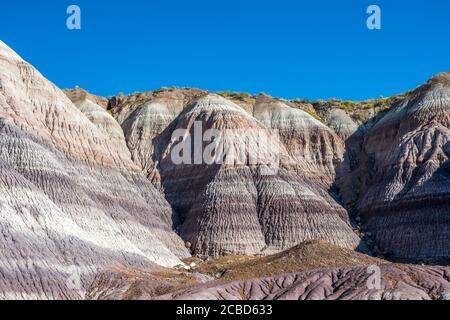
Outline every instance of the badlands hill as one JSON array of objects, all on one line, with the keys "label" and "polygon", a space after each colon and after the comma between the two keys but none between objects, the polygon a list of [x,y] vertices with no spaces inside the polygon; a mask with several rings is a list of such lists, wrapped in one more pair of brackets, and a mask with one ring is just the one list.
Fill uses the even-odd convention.
[{"label": "badlands hill", "polygon": [[[342,206],[349,214],[353,225],[365,239],[360,248],[368,244],[374,253],[403,261],[441,261],[449,258],[448,241],[449,224],[447,215],[449,199],[448,149],[449,83],[449,72],[435,77],[424,85],[407,93],[389,98],[359,102],[352,102],[336,100],[313,102],[308,101],[275,99],[265,95],[251,96],[243,94],[221,93],[223,104],[229,105],[230,113],[238,107],[252,118],[272,131],[276,130],[285,152],[281,166],[304,181],[314,193],[321,196],[342,216]],[[123,127],[131,152],[140,155],[132,159],[147,172],[153,181],[161,182],[164,167],[157,151],[146,141],[159,142],[163,140],[157,133],[179,122],[182,111],[199,99],[211,94],[204,91],[193,89],[164,89],[156,92],[140,94],[112,99],[108,108]],[[177,198],[177,189],[171,196],[171,182],[161,187],[170,203],[186,200]],[[131,114],[152,105],[152,117],[147,113],[147,120]],[[143,145],[136,132],[154,130],[153,135],[147,135]],[[328,237],[314,236],[312,238],[336,242]],[[294,243],[290,242],[279,249],[285,249]],[[163,121],[153,119],[161,119],[161,113],[166,115]],[[338,208],[335,201],[329,201],[329,196],[337,200]],[[206,253],[195,248],[194,253]],[[195,237],[188,240],[197,244]],[[129,131],[131,122],[134,131]],[[301,237],[294,240],[309,240]],[[342,218],[348,220],[345,213]]]},{"label": "badlands hill", "polygon": [[[445,300],[450,298],[450,267],[430,267],[393,264],[321,242],[307,242],[285,252],[266,257],[231,256],[206,260],[190,271],[167,269],[159,267],[144,271],[120,267],[112,268],[99,273],[88,291],[87,298],[106,300],[116,299],[135,300],[167,299],[190,300],[259,300],[263,299],[286,300],[349,300],[353,299],[366,300]],[[381,275],[379,286],[371,277],[378,267]]]},{"label": "badlands hill", "polygon": [[[355,103],[334,100],[326,102],[290,101],[270,97],[223,93],[217,94],[195,89],[167,89],[105,99],[79,89],[62,91],[0,41],[0,240],[2,259],[0,266],[0,299],[65,299],[110,297],[179,298],[367,298],[374,293],[364,289],[367,265],[380,264],[376,258],[361,256],[353,251],[378,254],[394,261],[417,262],[445,261],[450,255],[449,184],[449,73],[437,76],[415,90],[394,98]],[[387,276],[378,297],[394,291],[394,298],[448,298],[448,268],[386,264],[382,267]],[[173,155],[181,143],[195,151],[198,145],[190,139],[199,130],[226,133],[222,144],[236,153],[227,154],[221,162],[197,163],[195,154],[179,153],[186,161],[177,164]],[[193,261],[198,263],[188,271],[180,271]],[[326,241],[327,245],[311,245],[309,241]],[[201,152],[208,146],[204,140],[199,143]],[[263,150],[264,157],[259,157],[253,150]],[[216,272],[207,272],[213,262]],[[133,294],[134,289],[146,295]]]},{"label": "badlands hill", "polygon": [[204,274],[214,277],[220,282],[227,282],[231,281],[252,279],[313,270],[335,268],[376,265],[380,265],[386,263],[386,261],[363,254],[322,241],[307,241],[289,249],[269,256],[237,256],[209,257],[203,261],[197,258],[189,258],[182,260],[189,265],[194,262],[193,272]]},{"label": "badlands hill", "polygon": [[[93,118],[102,119],[100,124],[90,121],[91,108],[83,106],[80,110],[57,88],[3,43],[0,42],[0,183],[1,194],[0,201],[1,230],[0,237],[2,260],[0,267],[0,296],[4,298],[37,298],[54,299],[82,297],[83,289],[92,279],[98,269],[117,262],[146,268],[156,263],[167,266],[172,266],[182,263],[179,259],[189,256],[182,240],[172,229],[172,209],[164,197],[140,172],[139,168],[133,163],[125,143],[119,143],[110,137],[111,130],[120,138],[120,129],[109,115]],[[68,281],[74,275],[79,278],[79,287]]]},{"label": "badlands hill", "polygon": [[156,297],[161,300],[171,299],[180,300],[309,300],[449,300],[450,284],[449,280],[450,269],[443,267],[430,267],[388,264],[380,266],[381,283],[379,288],[373,288],[367,284],[372,282],[366,267],[359,267],[317,270],[299,273],[294,273],[265,278],[217,284],[211,283],[198,285]]},{"label": "badlands hill", "polygon": [[188,271],[181,269],[176,270],[158,267],[142,270],[120,267],[109,268],[99,273],[88,291],[88,298],[105,300],[118,299],[154,299],[167,294],[175,294],[180,291],[189,290],[206,285],[219,286],[233,281],[248,280],[266,277],[274,277],[283,274],[297,273],[326,268],[339,268],[386,264],[386,261],[367,256],[353,251],[335,246],[322,241],[309,241],[280,253],[264,257],[230,255],[221,257],[209,257],[204,260],[197,258],[188,258],[183,261],[192,266]]},{"label": "badlands hill", "polygon": [[[157,187],[161,189],[178,216],[176,227],[183,239],[191,244],[192,253],[205,256],[229,253],[238,254],[264,254],[287,249],[306,240],[323,240],[352,249],[365,247],[351,228],[347,213],[328,192],[335,178],[335,166],[340,162],[344,152],[344,143],[333,131],[304,111],[292,108],[269,97],[261,96],[255,106],[239,104],[218,95],[194,89],[174,89],[110,99],[108,109],[122,126],[126,140],[134,161]],[[189,157],[193,164],[173,164],[172,153],[176,145],[172,138],[174,131],[183,130],[195,136],[195,122],[200,123],[203,132],[214,129],[229,133],[227,146],[235,150],[245,150],[249,146],[255,150],[267,149],[272,153],[275,149],[278,160],[275,174],[265,175],[262,171],[271,169],[267,159],[258,159],[249,165],[249,161],[207,165],[193,163],[195,159]],[[261,143],[270,144],[269,148]],[[272,136],[277,131],[277,137]]]},{"label": "badlands hill", "polygon": [[360,142],[354,153],[352,173],[340,178],[344,203],[348,203],[361,220],[363,228],[372,234],[374,242],[384,251],[389,253],[391,257],[403,260],[439,260],[448,259],[450,255],[450,222],[449,218],[450,202],[450,72],[436,76],[424,85],[409,93],[399,102],[370,126],[362,136],[355,138]]}]

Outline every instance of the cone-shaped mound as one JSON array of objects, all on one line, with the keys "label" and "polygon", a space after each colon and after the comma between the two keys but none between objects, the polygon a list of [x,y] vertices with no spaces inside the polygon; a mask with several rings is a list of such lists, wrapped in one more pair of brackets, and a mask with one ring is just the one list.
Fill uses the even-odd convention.
[{"label": "cone-shaped mound", "polygon": [[[161,145],[165,141],[166,145],[159,156],[160,160],[158,168],[161,176],[162,186],[168,200],[179,215],[181,236],[192,245],[193,252],[202,255],[219,255],[227,253],[249,254],[273,252],[286,249],[306,240],[319,239],[353,249],[358,246],[359,240],[348,224],[346,213],[321,187],[284,166],[290,156],[282,142],[275,138],[269,129],[237,105],[219,96],[211,94],[198,99],[182,112],[159,138]],[[209,130],[216,130],[223,134],[224,145],[238,154],[249,155],[242,161],[233,160],[209,164],[203,162],[202,153],[209,146],[200,138],[200,162],[195,164],[195,138],[198,132],[205,133]],[[172,137],[175,132],[180,132],[191,153],[187,158],[191,163],[178,163],[172,158],[181,141]],[[251,159],[262,148],[267,157]]]}]

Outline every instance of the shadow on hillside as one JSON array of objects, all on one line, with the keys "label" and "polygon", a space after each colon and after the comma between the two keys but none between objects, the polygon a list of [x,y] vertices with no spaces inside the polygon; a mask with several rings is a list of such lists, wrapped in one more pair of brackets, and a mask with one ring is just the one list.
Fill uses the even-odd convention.
[{"label": "shadow on hillside", "polygon": [[[349,216],[351,227],[354,229],[361,229],[361,225],[357,213],[357,203],[360,196],[361,188],[361,179],[359,176],[359,167],[360,157],[362,153],[364,136],[368,129],[368,125],[361,125],[353,134],[346,139],[345,144],[345,150],[343,159],[336,167],[336,178],[329,192],[336,195],[335,200],[347,210]],[[373,255],[372,251],[367,243],[362,238],[356,251],[371,255]]]},{"label": "shadow on hillside", "polygon": [[[196,104],[191,102],[164,130],[163,132],[153,139],[154,151],[152,158],[160,175],[162,192],[172,208],[172,215],[173,227],[186,242],[191,239],[185,239],[182,234],[181,229],[184,223],[186,213],[189,212],[194,204],[198,202],[203,193],[203,186],[207,186],[216,176],[220,169],[220,165],[210,165],[202,164],[198,165],[192,164],[181,164],[177,165],[172,162],[171,155],[175,144],[170,145],[172,141],[172,135],[175,129],[184,129],[188,126],[188,122],[182,124],[182,120],[189,118],[185,115],[190,112]],[[183,173],[187,180],[184,184],[179,182],[183,177]],[[191,139],[191,150],[194,150],[194,139]],[[193,126],[190,133],[193,137]],[[208,123],[204,123],[203,126],[208,125]],[[198,179],[192,177],[197,175]],[[184,201],[179,200],[184,199]]]}]

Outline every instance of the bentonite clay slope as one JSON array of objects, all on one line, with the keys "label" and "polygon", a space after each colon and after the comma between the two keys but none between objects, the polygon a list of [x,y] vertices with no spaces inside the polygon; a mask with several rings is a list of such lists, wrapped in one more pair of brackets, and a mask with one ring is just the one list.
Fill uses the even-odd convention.
[{"label": "bentonite clay slope", "polygon": [[157,159],[154,159],[154,154],[159,152],[160,145],[155,145],[154,141],[182,111],[190,101],[207,93],[203,91],[194,89],[167,89],[158,91],[135,94],[130,96],[121,96],[112,98],[109,102],[108,109],[121,126],[129,149],[133,160],[136,164],[149,178],[153,182],[157,185],[159,184],[159,176],[155,169],[156,167]]},{"label": "bentonite clay slope", "polygon": [[106,109],[108,105],[108,99],[98,96],[91,94],[85,90],[78,87],[77,87],[73,89],[66,89],[62,91],[69,97],[69,99],[72,101],[76,104],[83,101],[88,100],[100,106],[104,109]]},{"label": "bentonite clay slope", "polygon": [[360,192],[357,205],[357,210],[361,217],[363,227],[373,234],[380,250],[390,253],[392,257],[404,259],[435,259],[448,258],[450,251],[450,116],[450,72],[435,77],[426,84],[408,94],[405,99],[378,121],[365,135],[362,155],[359,161],[358,179],[361,183],[360,189],[354,185],[346,187]]},{"label": "bentonite clay slope", "polygon": [[81,297],[88,283],[99,268],[116,263],[144,267],[157,263],[168,266],[180,264],[179,258],[189,256],[182,241],[172,230],[172,210],[162,195],[143,177],[138,174],[138,169],[123,148],[111,142],[105,131],[95,125],[58,89],[4,44],[0,42],[0,221],[1,230],[0,237],[2,260],[0,264],[0,299],[25,298],[65,299]]},{"label": "bentonite clay slope", "polygon": [[211,281],[212,277],[198,273],[194,273],[181,269],[179,270],[166,268],[158,266],[154,266],[145,271],[141,270],[122,267],[115,267],[104,270],[98,274],[93,282],[87,290],[86,299],[93,300],[150,300],[155,297],[177,291]]},{"label": "bentonite clay slope", "polygon": [[182,260],[188,265],[192,266],[189,271],[183,270],[172,270],[160,267],[154,267],[144,271],[130,268],[109,268],[99,273],[90,287],[86,296],[90,299],[108,300],[113,299],[152,299],[159,296],[190,288],[200,284],[213,283],[217,286],[231,281],[253,279],[279,276],[280,274],[297,273],[325,268],[338,268],[373,265],[383,265],[385,261],[378,259],[321,241],[309,241],[277,254],[264,257],[231,255],[220,257],[209,257],[204,260],[194,257]]},{"label": "bentonite clay slope", "polygon": [[253,113],[256,118],[269,128],[271,128],[279,137],[289,154],[290,163],[286,165],[297,171],[302,175],[318,183],[328,187],[335,181],[335,169],[341,161],[344,153],[344,142],[333,131],[304,111],[299,109],[295,109],[279,101],[264,95],[260,95],[257,100]]},{"label": "bentonite clay slope", "polygon": [[[191,243],[193,252],[201,255],[219,255],[227,253],[244,254],[267,253],[286,249],[307,240],[319,239],[353,249],[357,247],[360,241],[349,225],[346,213],[323,189],[300,175],[295,171],[284,167],[283,163],[289,163],[289,155],[284,145],[272,135],[270,130],[237,105],[217,95],[211,94],[194,100],[155,141],[163,147],[160,154],[156,154],[156,158],[160,160],[158,167],[164,192],[175,211],[180,215],[180,234],[187,241]],[[182,130],[185,142],[188,137],[194,137],[188,144],[195,155],[195,135],[210,130],[218,130],[222,135],[223,150],[226,150],[223,163],[206,164],[201,157],[211,144],[203,144],[200,139],[200,163],[196,165],[194,156],[187,155],[191,163],[176,163],[172,157],[180,144],[179,140],[173,139],[173,133]],[[264,154],[265,156],[252,159],[245,157],[247,150],[251,150],[250,154]]]},{"label": "bentonite clay slope", "polygon": [[[273,277],[243,281],[237,281],[224,284],[205,284],[158,297],[155,299],[196,300],[327,300],[450,300],[450,268],[401,265],[393,265],[389,264],[380,266],[378,270],[376,266],[332,269],[282,275]],[[380,270],[381,280],[380,284],[375,277]]]},{"label": "bentonite clay slope", "polygon": [[131,157],[130,152],[127,147],[123,131],[121,127],[113,117],[106,111],[104,107],[98,104],[102,102],[101,98],[92,95],[81,89],[69,90],[64,91],[65,93],[78,108],[86,117],[109,137],[110,141],[119,152],[129,158]]},{"label": "bentonite clay slope", "polygon": [[380,265],[387,262],[352,250],[336,246],[323,241],[307,241],[292,248],[273,255],[260,257],[250,256],[237,256],[211,257],[203,261],[195,257],[188,258],[184,260],[187,264],[196,263],[192,270],[196,272],[213,276],[220,282],[227,282],[237,280],[243,280],[267,277],[290,273],[297,273],[312,270],[338,268],[371,265]]},{"label": "bentonite clay slope", "polygon": [[324,114],[323,122],[331,129],[344,141],[345,141],[350,137],[358,130],[358,126],[354,120],[343,110],[339,109],[328,109]]}]

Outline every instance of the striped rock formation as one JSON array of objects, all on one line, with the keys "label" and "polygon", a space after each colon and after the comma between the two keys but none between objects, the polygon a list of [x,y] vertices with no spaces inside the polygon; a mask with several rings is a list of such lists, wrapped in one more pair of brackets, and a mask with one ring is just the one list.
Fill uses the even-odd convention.
[{"label": "striped rock formation", "polygon": [[[276,276],[267,278],[243,281],[237,281],[224,284],[211,283],[196,286],[154,298],[161,300],[171,299],[180,300],[450,300],[450,268],[442,267],[430,267],[403,265],[388,265],[382,265],[378,270],[376,266],[365,267],[343,268],[327,270],[320,270]],[[380,273],[380,283],[372,277],[379,271]]]},{"label": "striped rock formation", "polygon": [[253,113],[256,119],[257,119],[269,128],[275,130],[289,153],[291,162],[287,165],[313,181],[328,187],[335,181],[335,171],[337,166],[342,160],[344,152],[344,142],[333,131],[304,111],[292,108],[281,102],[264,95],[260,95],[257,100]]},{"label": "striped rock formation", "polygon": [[131,156],[127,146],[122,128],[117,122],[105,109],[106,106],[101,98],[92,95],[81,89],[76,89],[69,91],[64,92],[80,111],[110,139],[110,141],[121,154],[125,155],[129,158]]},{"label": "striped rock formation", "polygon": [[[66,92],[67,96],[0,41],[0,290],[0,298],[73,299],[83,297],[99,268],[121,265],[119,270],[146,269],[157,281],[154,292],[166,286],[179,289],[173,277],[196,285],[160,298],[341,299],[449,299],[449,268],[394,265],[382,266],[382,289],[367,289],[367,268],[343,268],[307,272],[225,284],[205,283],[207,278],[154,266],[175,267],[191,253],[201,256],[217,256],[229,254],[266,255],[288,249],[306,240],[324,240],[339,246],[352,249],[366,247],[350,227],[348,212],[334,199],[339,198],[355,215],[355,221],[376,246],[389,257],[402,260],[447,260],[450,252],[450,73],[442,74],[410,93],[398,97],[401,101],[390,110],[379,111],[369,122],[358,128],[346,112],[336,109],[322,110],[323,124],[307,113],[289,106],[288,102],[261,95],[257,98],[234,94],[226,98],[197,89],[168,89],[113,98],[107,102],[80,89]],[[126,280],[138,278],[150,285],[144,274],[130,274]],[[131,290],[128,284],[119,290],[121,295]]]},{"label": "striped rock formation", "polygon": [[85,90],[78,87],[75,88],[70,90],[66,89],[62,91],[69,97],[69,99],[76,104],[76,105],[82,102],[87,100],[92,102],[97,105],[101,106],[104,109],[106,109],[108,105],[108,99],[91,94]]},{"label": "striped rock formation", "polygon": [[[227,99],[195,89],[167,89],[159,91],[114,98],[110,101],[108,109],[122,126],[127,144],[133,159],[155,185],[161,188],[178,216],[178,229],[184,240],[191,243],[193,253],[203,255],[218,255],[226,253],[241,253],[252,254],[286,249],[305,240],[322,239],[347,247],[354,248],[358,246],[359,241],[349,226],[347,212],[329,196],[328,190],[335,176],[334,166],[338,164],[343,153],[343,142],[328,128],[301,110],[296,110],[285,105],[280,107],[285,111],[277,113],[273,99],[263,96],[254,107],[236,105]],[[274,128],[280,133],[281,169],[278,176],[266,177],[258,173],[258,166],[237,166],[196,164],[188,165],[173,164],[170,158],[173,146],[172,135],[176,129],[185,129],[193,135],[196,120],[200,122],[203,133],[209,129],[230,130],[249,130],[254,129],[273,140],[272,133]],[[237,136],[230,140],[234,149],[244,152],[247,148],[248,137],[255,143],[259,137],[249,135]],[[264,117],[271,117],[273,121],[265,121]]]},{"label": "striped rock formation", "polygon": [[115,97],[110,100],[108,108],[111,113],[121,126],[133,161],[155,185],[159,185],[159,175],[156,169],[158,160],[154,156],[155,153],[159,153],[160,146],[155,144],[155,140],[183,110],[190,101],[195,98],[206,93],[203,91],[192,89],[182,89],[178,90],[163,90],[155,92],[140,93],[126,97]]},{"label": "striped rock formation", "polygon": [[[292,162],[291,156],[282,141],[276,139],[268,128],[237,105],[217,95],[209,94],[198,99],[188,106],[156,140],[157,144],[164,146],[156,157],[159,161],[158,168],[166,198],[179,215],[179,228],[181,237],[192,244],[192,252],[201,255],[219,255],[227,253],[262,254],[286,249],[306,240],[319,239],[353,249],[357,247],[360,241],[349,225],[346,211],[335,202],[324,189],[285,165]],[[208,146],[196,132],[205,133],[212,129],[217,130],[223,134],[222,138],[226,150],[235,150],[242,153],[249,149],[251,155],[267,152],[266,157],[254,159],[247,158],[221,162],[205,163],[201,156]],[[181,164],[174,160],[173,155],[181,143],[172,135],[180,129],[184,139],[192,137],[188,144],[191,148],[187,161]],[[200,153],[195,153],[195,138],[200,137]],[[192,154],[200,154],[200,161],[196,163]],[[231,153],[226,152],[226,161]]]},{"label": "striped rock formation", "polygon": [[324,119],[324,123],[331,129],[344,141],[350,137],[358,130],[358,126],[356,123],[344,110],[334,108],[329,110],[325,114]]},{"label": "striped rock formation", "polygon": [[314,241],[304,243],[289,250],[268,257],[253,257],[229,256],[197,261],[197,266],[190,271],[152,269],[144,271],[133,269],[117,268],[104,270],[98,274],[88,291],[88,299],[115,299],[150,300],[154,299],[263,300],[347,300],[353,299],[362,300],[400,300],[404,299],[443,300],[450,299],[450,267],[434,267],[394,264],[322,242]]},{"label": "striped rock formation", "polygon": [[365,229],[372,233],[376,244],[394,258],[413,260],[420,260],[448,258],[450,254],[450,91],[450,72],[435,77],[426,84],[409,93],[404,100],[397,105],[370,128],[365,135],[358,167],[356,171],[357,178],[353,184],[346,187],[348,193],[351,187],[357,194],[356,208]]},{"label": "striped rock formation", "polygon": [[147,267],[156,263],[167,266],[173,266],[181,263],[179,259],[189,255],[182,241],[172,230],[172,209],[161,194],[141,175],[120,141],[120,133],[111,120],[94,105],[83,103],[80,107],[88,116],[84,114],[57,88],[0,41],[0,250],[2,258],[0,264],[0,297],[4,299],[21,298],[67,299],[82,297],[85,289],[98,269],[116,263],[135,266]]}]

